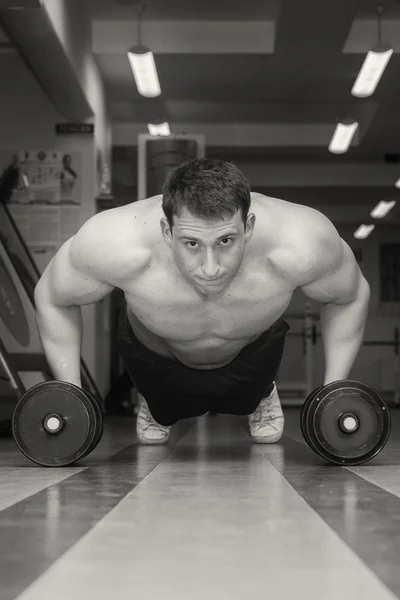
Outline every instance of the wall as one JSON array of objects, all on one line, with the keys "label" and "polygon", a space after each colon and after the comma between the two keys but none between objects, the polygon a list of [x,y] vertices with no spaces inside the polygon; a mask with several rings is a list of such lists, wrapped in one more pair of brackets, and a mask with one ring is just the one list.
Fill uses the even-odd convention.
[{"label": "wall", "polygon": [[57,34],[72,65],[95,115],[95,153],[100,155],[102,165],[111,163],[112,130],[111,123],[107,112],[105,88],[98,65],[92,52],[92,25],[87,7],[84,2],[60,0],[43,0],[43,5],[47,12]]},{"label": "wall", "polygon": [[0,54],[0,75],[2,83],[0,98],[0,148],[13,151],[17,148],[35,147],[53,147],[56,141],[54,134],[54,123],[62,120],[44,94],[25,64],[16,52],[11,50],[6,51],[2,50]]}]

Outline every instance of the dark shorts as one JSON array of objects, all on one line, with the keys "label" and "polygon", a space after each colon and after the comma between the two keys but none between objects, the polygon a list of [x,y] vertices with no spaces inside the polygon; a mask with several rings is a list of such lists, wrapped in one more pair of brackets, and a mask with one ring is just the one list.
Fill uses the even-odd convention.
[{"label": "dark shorts", "polygon": [[153,418],[161,425],[171,425],[182,419],[199,416],[211,411],[239,415],[247,415],[253,413],[262,399],[268,395],[272,389],[283,354],[285,339],[289,326],[283,319],[279,319],[273,326],[264,332],[252,343],[241,350],[234,360],[223,367],[210,370],[201,370],[188,367],[180,362],[160,355],[150,350],[140,342],[133,332],[127,317],[126,303],[123,302],[119,319],[118,342],[118,349],[124,361],[125,367],[138,391],[146,400]]}]

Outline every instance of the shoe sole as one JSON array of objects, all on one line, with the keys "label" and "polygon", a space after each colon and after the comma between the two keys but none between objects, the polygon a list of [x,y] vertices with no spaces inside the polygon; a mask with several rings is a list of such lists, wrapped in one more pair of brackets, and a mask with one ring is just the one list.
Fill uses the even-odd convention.
[{"label": "shoe sole", "polygon": [[159,440],[148,440],[144,438],[143,438],[139,435],[137,435],[138,439],[142,445],[164,445],[168,442],[169,438],[169,435],[167,438]]},{"label": "shoe sole", "polygon": [[261,437],[251,436],[252,440],[257,443],[262,444],[270,444],[278,442],[281,438],[283,434],[281,433],[278,434],[274,436],[270,436],[266,437],[267,436]]}]

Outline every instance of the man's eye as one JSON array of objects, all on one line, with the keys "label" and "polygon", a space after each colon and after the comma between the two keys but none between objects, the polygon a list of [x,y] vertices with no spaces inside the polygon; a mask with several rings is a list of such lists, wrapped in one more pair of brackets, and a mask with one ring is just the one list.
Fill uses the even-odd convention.
[{"label": "man's eye", "polygon": [[189,247],[193,248],[197,246],[197,242],[191,241],[189,241],[187,245],[189,245]]},{"label": "man's eye", "polygon": [[231,242],[231,238],[224,238],[221,240],[221,244],[226,246],[227,245]]}]

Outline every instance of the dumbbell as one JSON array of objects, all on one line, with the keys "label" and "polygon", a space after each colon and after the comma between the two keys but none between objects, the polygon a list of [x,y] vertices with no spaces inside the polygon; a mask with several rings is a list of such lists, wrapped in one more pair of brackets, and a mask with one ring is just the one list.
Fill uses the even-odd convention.
[{"label": "dumbbell", "polygon": [[383,449],[390,435],[391,422],[390,413],[383,399],[376,390],[366,384],[351,380],[341,380],[316,389],[308,396],[303,405],[301,412],[300,423],[303,437],[312,450],[331,463],[339,465],[360,465],[372,459]]},{"label": "dumbbell", "polygon": [[32,461],[40,465],[50,467],[59,467],[73,464],[93,451],[101,439],[103,431],[103,416],[101,408],[94,396],[79,387],[69,383],[57,381],[47,381],[35,385],[26,391],[20,399],[15,407],[12,419],[12,429],[15,442],[22,453]]}]

